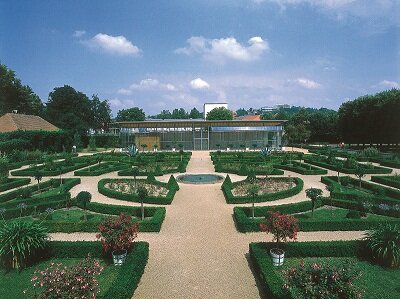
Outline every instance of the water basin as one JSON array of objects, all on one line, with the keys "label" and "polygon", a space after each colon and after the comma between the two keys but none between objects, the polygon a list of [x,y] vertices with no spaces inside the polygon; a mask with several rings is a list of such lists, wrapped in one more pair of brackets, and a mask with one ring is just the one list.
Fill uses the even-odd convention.
[{"label": "water basin", "polygon": [[220,175],[212,174],[183,174],[185,175],[180,175],[177,177],[177,181],[182,183],[191,184],[211,184],[218,183],[224,180],[224,177]]}]

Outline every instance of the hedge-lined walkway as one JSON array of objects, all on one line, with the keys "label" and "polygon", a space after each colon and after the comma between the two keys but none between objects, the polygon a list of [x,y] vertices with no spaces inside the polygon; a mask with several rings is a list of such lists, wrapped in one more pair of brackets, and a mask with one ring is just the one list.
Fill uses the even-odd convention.
[{"label": "hedge-lined walkway", "polygon": [[[209,185],[190,185],[180,184],[181,189],[176,195],[172,205],[167,207],[167,215],[160,233],[144,233],[139,235],[139,239],[148,241],[150,245],[150,258],[144,274],[136,292],[134,298],[257,298],[265,298],[259,292],[247,260],[248,247],[250,242],[271,240],[272,236],[261,233],[240,234],[235,230],[232,214],[232,210],[235,205],[227,205],[219,184]],[[300,232],[299,241],[324,240],[344,240],[357,239],[362,237],[363,232]],[[98,177],[88,178],[82,177],[82,183],[72,190],[73,195],[82,190],[86,189],[94,195],[94,201],[112,204],[136,204],[107,198],[97,193],[97,181],[102,177],[114,177],[114,173]],[[214,169],[208,152],[194,152],[187,169],[187,173],[213,173]],[[95,240],[95,234],[79,233],[75,234],[52,234],[53,238],[59,240]],[[325,186],[320,181],[320,176],[302,176],[292,173],[290,175],[301,177],[305,182],[305,188],[313,186],[321,188]],[[272,205],[306,200],[303,192],[293,198],[264,203],[258,205]],[[232,180],[240,180],[244,177],[232,175]]]}]

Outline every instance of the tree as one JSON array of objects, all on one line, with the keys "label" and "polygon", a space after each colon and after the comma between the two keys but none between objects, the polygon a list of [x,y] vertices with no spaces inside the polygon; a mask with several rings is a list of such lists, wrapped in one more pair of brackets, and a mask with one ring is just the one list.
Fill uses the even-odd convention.
[{"label": "tree", "polygon": [[314,212],[315,207],[315,203],[318,198],[323,194],[322,190],[317,188],[310,188],[305,190],[306,192],[306,196],[311,199],[312,207],[312,217]]},{"label": "tree", "polygon": [[189,114],[189,118],[194,119],[198,119],[203,118],[203,114],[194,107],[195,108],[192,108]]},{"label": "tree", "polygon": [[229,110],[224,107],[218,107],[211,110],[211,111],[207,113],[206,119],[209,120],[233,120],[233,115],[232,111]]},{"label": "tree", "polygon": [[145,149],[146,147],[147,149],[147,144],[141,144],[142,150],[144,153]]},{"label": "tree", "polygon": [[372,95],[368,95],[360,97],[354,100],[343,103],[338,110],[338,122],[339,132],[345,143],[359,143],[363,144],[370,143],[400,143],[400,119],[397,112],[400,111],[400,89],[392,89]]},{"label": "tree", "polygon": [[133,107],[133,108],[119,110],[115,119],[115,121],[119,122],[124,121],[144,121],[145,119],[145,114],[142,109],[141,109],[137,107]]},{"label": "tree", "polygon": [[40,181],[41,181],[43,176],[41,171],[37,170],[36,170],[34,174],[34,178],[37,182],[38,186],[38,190],[40,193]]},{"label": "tree", "polygon": [[111,110],[109,102],[106,100],[101,101],[97,95],[92,95],[92,99],[90,102],[90,110],[91,108],[93,118],[91,122],[91,128],[96,132],[101,131],[105,131],[109,129],[111,122]]},{"label": "tree", "polygon": [[358,177],[359,181],[359,188],[361,188],[362,178],[366,175],[366,171],[363,167],[359,166],[357,166],[355,172],[356,177]]},{"label": "tree", "polygon": [[0,157],[0,183],[7,182],[9,174],[9,163],[7,159],[3,157]]},{"label": "tree", "polygon": [[137,185],[137,181],[136,179],[139,174],[139,168],[137,166],[133,166],[132,169],[132,174],[134,177],[135,188]]},{"label": "tree", "polygon": [[14,110],[18,110],[18,113],[38,115],[43,115],[43,104],[39,97],[36,95],[30,87],[26,85],[22,85],[21,80],[15,77],[15,72],[7,68],[8,67],[0,63],[0,116],[6,113],[10,113]]},{"label": "tree", "polygon": [[144,208],[144,200],[148,195],[148,191],[145,187],[141,186],[137,188],[137,192],[139,199],[141,203],[141,217],[142,221],[143,221],[145,217]]},{"label": "tree", "polygon": [[92,194],[86,191],[82,191],[80,192],[79,192],[76,198],[78,202],[79,203],[83,205],[85,213],[84,216],[85,221],[87,221],[87,204],[89,204],[92,198]]},{"label": "tree", "polygon": [[249,185],[248,186],[246,190],[246,194],[250,197],[251,197],[252,201],[252,218],[254,222],[255,214],[255,199],[258,194],[259,190],[260,190],[260,186],[256,184],[253,183]]},{"label": "tree", "polygon": [[188,113],[186,112],[184,108],[180,108],[178,109],[174,109],[172,113],[172,119],[188,119],[189,117]]},{"label": "tree", "polygon": [[91,127],[93,118],[93,113],[91,109],[91,103],[88,97],[84,93],[77,91],[69,85],[65,85],[62,87],[57,87],[50,93],[46,107],[46,115],[48,120],[55,125],[60,128],[72,131],[77,132],[83,137]]},{"label": "tree", "polygon": [[247,110],[243,108],[238,108],[240,109],[236,110],[236,114],[238,117],[248,115],[248,111]]}]

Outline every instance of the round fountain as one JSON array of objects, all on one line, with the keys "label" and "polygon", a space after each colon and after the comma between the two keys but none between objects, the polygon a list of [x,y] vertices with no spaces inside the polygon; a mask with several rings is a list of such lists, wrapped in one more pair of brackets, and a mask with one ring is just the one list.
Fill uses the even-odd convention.
[{"label": "round fountain", "polygon": [[218,183],[224,180],[224,177],[220,175],[212,174],[182,174],[184,175],[180,175],[176,178],[178,182],[188,184],[211,184]]}]

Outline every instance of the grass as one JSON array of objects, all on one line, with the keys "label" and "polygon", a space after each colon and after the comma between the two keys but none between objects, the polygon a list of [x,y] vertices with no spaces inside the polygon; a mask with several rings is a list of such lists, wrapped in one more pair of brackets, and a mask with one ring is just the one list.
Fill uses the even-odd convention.
[{"label": "grass", "polygon": [[[1,268],[0,271],[0,294],[2,299],[13,299],[26,297],[22,294],[25,289],[28,289],[28,293],[32,293],[33,287],[31,281],[30,281],[36,269],[45,269],[51,262],[58,263],[68,266],[75,264],[81,261],[83,259],[71,258],[65,258],[63,259],[53,259],[41,262],[38,263],[19,272],[15,270],[7,271]],[[112,265],[107,265],[103,260],[100,265],[104,266],[104,270],[98,278],[98,281],[100,286],[101,292],[99,295],[100,299],[111,286],[117,276],[119,268]]]},{"label": "grass", "polygon": [[[79,222],[84,221],[85,211],[79,208],[71,208],[69,209],[65,209],[55,210],[51,215],[51,219],[47,216],[47,220],[58,222]],[[89,211],[87,211],[87,222],[93,222],[97,223],[101,222],[106,219],[112,217],[116,218],[118,215],[106,215]],[[131,216],[133,221],[141,221],[140,217]],[[145,219],[150,219],[153,217],[145,217]],[[29,215],[27,218],[32,219]],[[40,221],[42,220],[37,220]]]},{"label": "grass", "polygon": [[[296,214],[295,217],[299,219],[305,219],[324,220],[329,221],[329,219],[349,219],[351,218],[346,218],[346,216],[349,210],[333,207],[327,207],[329,208],[324,208],[316,209],[313,216],[310,215],[312,215],[311,211],[306,212],[301,214]],[[367,214],[367,218],[360,218],[363,219],[368,219],[375,220],[375,219],[384,221],[388,219],[388,217],[374,214]]]},{"label": "grass", "polygon": [[[293,267],[298,265],[302,259],[305,263],[318,262],[322,262],[334,265],[343,263],[346,259],[356,263],[355,264],[356,269],[362,273],[362,276],[357,280],[354,283],[366,292],[362,296],[362,298],[373,299],[377,298],[384,299],[395,299],[400,298],[400,269],[394,269],[384,268],[378,265],[372,264],[367,261],[362,261],[355,257],[347,258],[339,257],[341,258],[333,257],[325,258],[286,258],[283,266],[278,270],[282,270]],[[283,274],[279,271],[280,276],[284,279]]]}]

